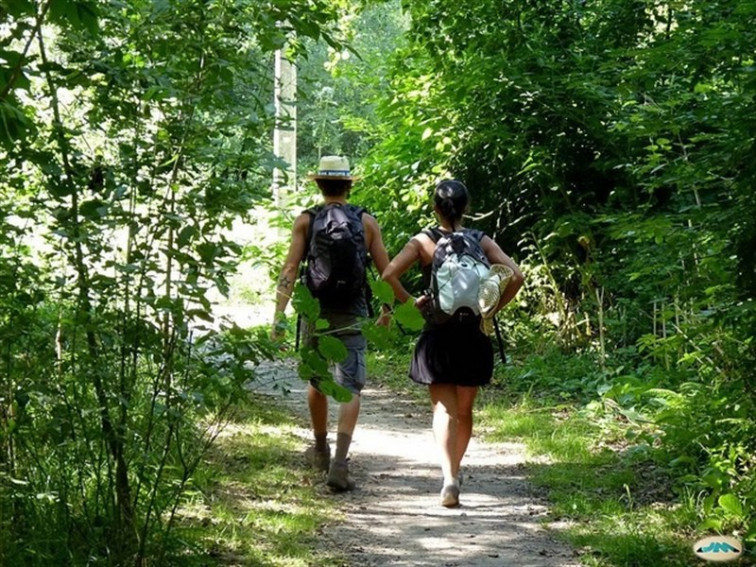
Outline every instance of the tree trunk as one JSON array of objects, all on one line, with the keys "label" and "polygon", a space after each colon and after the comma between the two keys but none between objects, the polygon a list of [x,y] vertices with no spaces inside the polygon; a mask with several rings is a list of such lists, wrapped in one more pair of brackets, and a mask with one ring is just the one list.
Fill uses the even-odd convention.
[{"label": "tree trunk", "polygon": [[273,143],[275,156],[286,162],[286,169],[275,168],[273,176],[273,194],[276,205],[280,207],[284,202],[286,193],[296,189],[296,157],[297,153],[296,138],[296,105],[297,71],[295,64],[289,60],[282,49],[275,52],[275,84],[274,97],[276,117]]}]

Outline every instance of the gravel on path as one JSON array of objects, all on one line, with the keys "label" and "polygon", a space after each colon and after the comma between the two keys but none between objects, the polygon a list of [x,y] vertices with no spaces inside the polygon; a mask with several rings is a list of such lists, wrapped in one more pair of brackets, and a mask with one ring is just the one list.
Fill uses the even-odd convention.
[{"label": "gravel on path", "polygon": [[[418,404],[392,391],[369,383],[363,394],[361,413],[350,451],[350,466],[357,485],[356,491],[331,495],[321,478],[317,483],[325,498],[335,498],[346,519],[326,525],[321,540],[324,548],[337,549],[346,556],[348,566],[384,566],[579,567],[580,563],[575,553],[565,544],[556,540],[545,525],[548,510],[545,501],[536,494],[524,475],[525,451],[520,443],[485,443],[473,437],[463,464],[464,479],[458,508],[446,509],[439,504],[441,477],[436,447],[432,435],[430,406]],[[261,364],[256,370],[257,379],[249,385],[253,395],[275,396],[307,424],[306,384],[297,377],[294,361]],[[337,404],[331,400],[330,439],[334,441]],[[309,430],[303,426],[300,433],[308,444],[311,438]]]}]

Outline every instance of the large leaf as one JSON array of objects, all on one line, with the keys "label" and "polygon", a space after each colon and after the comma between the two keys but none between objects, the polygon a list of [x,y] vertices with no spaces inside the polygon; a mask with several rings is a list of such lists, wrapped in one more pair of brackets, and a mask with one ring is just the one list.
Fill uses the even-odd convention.
[{"label": "large leaf", "polygon": [[396,308],[394,312],[394,317],[397,323],[403,327],[412,331],[418,331],[422,329],[425,324],[425,320],[420,311],[414,306],[414,302],[411,297],[410,299]]},{"label": "large leaf", "polygon": [[64,25],[68,25],[75,29],[86,29],[90,34],[95,35],[99,32],[97,9],[96,4],[92,2],[79,0],[55,0],[50,4],[49,14],[51,21]]},{"label": "large leaf", "polygon": [[391,336],[391,332],[388,327],[375,325],[376,324],[368,324],[363,327],[362,331],[369,343],[379,350],[384,350],[390,348],[392,344]]},{"label": "large leaf", "polygon": [[341,362],[347,358],[348,352],[343,342],[334,336],[326,335],[318,337],[318,350],[322,356],[329,361],[336,362]]},{"label": "large leaf", "polygon": [[382,280],[370,281],[370,286],[375,297],[377,297],[382,304],[393,305],[394,301],[394,294],[390,285],[386,282]]},{"label": "large leaf", "polygon": [[321,311],[319,302],[312,295],[307,287],[298,282],[294,289],[292,300],[292,305],[297,312],[306,319],[310,321],[314,321],[318,320]]},{"label": "large leaf", "polygon": [[740,501],[736,495],[731,493],[730,493],[719,496],[718,503],[727,514],[735,518],[743,518],[743,507]]},{"label": "large leaf", "polygon": [[346,403],[352,400],[352,392],[332,380],[329,378],[318,382],[318,389],[324,394],[331,397],[336,401],[340,403]]},{"label": "large leaf", "polygon": [[304,379],[328,377],[330,374],[328,362],[315,350],[309,347],[305,347],[300,350],[300,363],[298,367],[299,376]]}]

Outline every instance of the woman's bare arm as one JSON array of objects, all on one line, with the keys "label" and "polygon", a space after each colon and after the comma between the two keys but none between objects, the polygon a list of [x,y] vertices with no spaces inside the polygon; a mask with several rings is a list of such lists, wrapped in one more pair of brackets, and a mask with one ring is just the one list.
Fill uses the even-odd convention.
[{"label": "woman's bare arm", "polygon": [[388,265],[382,273],[382,279],[390,284],[398,301],[402,303],[406,302],[411,296],[400,282],[400,277],[416,262],[421,258],[421,245],[417,239],[413,238],[407,243],[399,254],[390,261]]}]

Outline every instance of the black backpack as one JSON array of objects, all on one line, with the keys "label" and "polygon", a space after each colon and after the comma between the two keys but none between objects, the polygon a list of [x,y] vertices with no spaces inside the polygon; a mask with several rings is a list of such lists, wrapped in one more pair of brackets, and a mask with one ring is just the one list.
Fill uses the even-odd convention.
[{"label": "black backpack", "polygon": [[347,308],[354,304],[360,296],[365,296],[367,285],[366,272],[368,261],[364,228],[361,219],[364,209],[350,204],[330,204],[315,207],[306,211],[312,218],[308,232],[306,262],[303,275],[303,281],[314,297],[320,300],[322,306],[332,308]]}]

